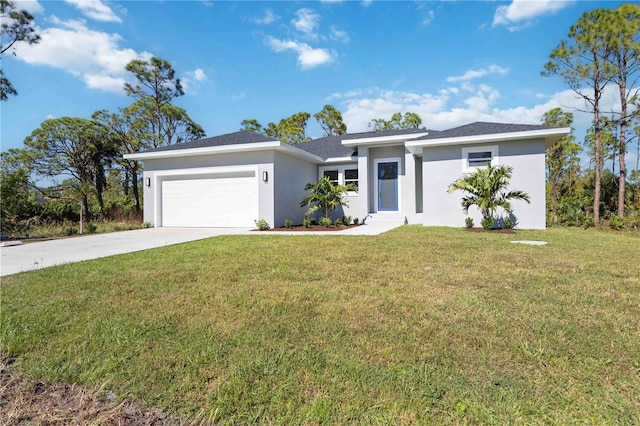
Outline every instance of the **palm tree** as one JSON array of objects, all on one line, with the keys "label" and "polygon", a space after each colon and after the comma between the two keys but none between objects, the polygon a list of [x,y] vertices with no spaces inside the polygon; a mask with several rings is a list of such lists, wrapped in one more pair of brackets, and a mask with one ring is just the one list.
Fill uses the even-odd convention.
[{"label": "palm tree", "polygon": [[355,186],[351,184],[345,185],[334,185],[329,178],[325,176],[313,183],[309,183],[305,186],[305,190],[310,192],[300,204],[301,207],[308,206],[313,203],[317,204],[311,207],[304,216],[310,217],[314,212],[318,210],[322,212],[325,218],[329,218],[329,213],[335,210],[339,207],[347,204],[347,200],[344,199],[344,193],[348,191],[355,191]]},{"label": "palm tree", "polygon": [[493,218],[494,213],[499,206],[508,213],[512,212],[510,200],[522,200],[530,204],[530,196],[526,193],[520,190],[516,190],[505,192],[512,175],[513,167],[505,166],[487,166],[489,167],[480,168],[471,174],[465,175],[450,185],[447,192],[451,193],[460,190],[467,193],[462,199],[462,206],[466,214],[470,206],[476,205],[480,210],[484,219],[489,218]]}]

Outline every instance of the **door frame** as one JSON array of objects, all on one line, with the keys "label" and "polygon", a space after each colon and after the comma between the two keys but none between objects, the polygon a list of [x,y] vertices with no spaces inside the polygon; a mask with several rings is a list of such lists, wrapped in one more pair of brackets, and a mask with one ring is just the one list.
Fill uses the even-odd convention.
[{"label": "door frame", "polygon": [[[402,167],[402,157],[389,157],[387,158],[378,158],[374,159],[374,184],[375,188],[374,207],[374,212],[378,213],[397,213],[401,211],[402,202],[401,191],[401,179],[400,179]],[[378,173],[379,163],[393,163],[393,162],[397,163],[398,170],[397,179],[397,210],[379,210],[379,190]]]}]

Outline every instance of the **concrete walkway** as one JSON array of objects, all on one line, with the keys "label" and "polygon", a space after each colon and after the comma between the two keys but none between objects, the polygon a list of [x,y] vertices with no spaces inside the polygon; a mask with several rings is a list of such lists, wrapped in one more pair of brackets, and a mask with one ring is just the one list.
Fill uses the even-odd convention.
[{"label": "concrete walkway", "polygon": [[0,277],[22,272],[59,265],[145,250],[223,235],[331,235],[335,236],[346,235],[379,235],[403,224],[398,220],[381,220],[374,217],[367,220],[367,224],[342,231],[322,231],[306,232],[302,231],[262,232],[238,228],[154,228],[75,237],[63,239],[29,243],[15,246],[1,247]]},{"label": "concrete walkway", "polygon": [[26,271],[115,255],[139,251],[198,240],[221,235],[249,233],[249,229],[227,228],[152,228],[146,229],[82,236],[70,238],[30,243],[14,246],[0,248],[1,259],[0,266],[0,277]]}]

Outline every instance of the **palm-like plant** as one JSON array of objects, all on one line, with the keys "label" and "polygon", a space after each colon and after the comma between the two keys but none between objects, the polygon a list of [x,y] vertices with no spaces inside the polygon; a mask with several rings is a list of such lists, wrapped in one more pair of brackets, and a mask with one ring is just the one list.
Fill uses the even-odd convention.
[{"label": "palm-like plant", "polygon": [[355,186],[351,184],[345,185],[334,185],[328,177],[322,177],[317,182],[309,183],[305,186],[305,190],[310,192],[300,204],[301,207],[308,206],[315,203],[307,212],[305,216],[310,217],[316,211],[321,211],[324,217],[328,218],[330,213],[335,210],[340,206],[347,204],[347,200],[343,198],[346,191],[355,191]]},{"label": "palm-like plant", "polygon": [[512,175],[513,168],[508,166],[488,166],[478,169],[472,173],[464,176],[451,184],[448,189],[449,193],[460,190],[466,193],[462,200],[462,206],[466,214],[471,206],[476,205],[481,211],[483,218],[493,217],[495,211],[500,207],[508,213],[512,212],[510,200],[522,200],[530,204],[530,196],[526,193],[520,190],[516,190],[505,192]]}]

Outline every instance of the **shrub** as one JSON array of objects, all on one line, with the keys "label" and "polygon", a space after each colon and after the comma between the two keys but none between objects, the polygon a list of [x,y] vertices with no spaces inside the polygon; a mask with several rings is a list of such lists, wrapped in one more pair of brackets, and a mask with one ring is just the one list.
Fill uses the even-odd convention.
[{"label": "shrub", "polygon": [[622,230],[625,226],[625,219],[624,217],[615,214],[611,215],[608,221],[608,224],[611,229],[618,230]]},{"label": "shrub", "polygon": [[311,219],[305,218],[303,220],[303,227],[309,229],[312,224],[312,223]]},{"label": "shrub", "polygon": [[318,221],[314,218],[310,218],[310,225],[317,225],[318,223]]},{"label": "shrub", "polygon": [[78,230],[74,227],[68,227],[64,229],[64,233],[67,237],[68,236],[74,235],[78,233]]},{"label": "shrub", "polygon": [[284,227],[288,229],[289,229],[293,226],[293,222],[289,219],[286,219],[284,223]]},{"label": "shrub", "polygon": [[330,227],[333,223],[333,221],[328,217],[321,217],[319,221],[321,225],[325,226],[326,227]]},{"label": "shrub", "polygon": [[263,231],[268,230],[270,227],[268,223],[265,219],[261,219],[257,221],[256,222],[256,226],[258,230]]},{"label": "shrub", "polygon": [[149,222],[143,222],[142,224],[142,228],[146,229],[154,227],[153,226],[153,224]]},{"label": "shrub", "polygon": [[353,218],[353,223],[354,225],[358,225],[359,221],[360,220],[356,217],[357,218]]},{"label": "shrub", "polygon": [[86,229],[89,234],[95,234],[97,230],[97,225],[91,222],[88,222],[86,225]]},{"label": "shrub", "polygon": [[493,229],[494,225],[494,218],[490,216],[488,216],[483,218],[481,223],[482,227],[486,230],[489,230]]},{"label": "shrub", "polygon": [[342,219],[342,224],[346,226],[348,226],[351,222],[351,217],[349,216],[343,216]]},{"label": "shrub", "polygon": [[474,224],[474,222],[473,218],[469,217],[468,216],[465,220],[465,224],[466,228],[473,228]]},{"label": "shrub", "polygon": [[507,217],[503,219],[503,228],[509,230],[513,229],[514,228],[514,224],[512,220],[508,217]]}]

